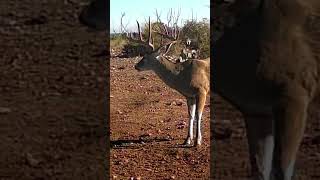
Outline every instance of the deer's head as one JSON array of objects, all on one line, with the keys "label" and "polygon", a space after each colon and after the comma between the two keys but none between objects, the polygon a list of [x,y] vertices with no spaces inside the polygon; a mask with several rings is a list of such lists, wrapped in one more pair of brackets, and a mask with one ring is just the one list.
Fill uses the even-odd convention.
[{"label": "deer's head", "polygon": [[168,52],[172,44],[171,43],[167,45],[165,45],[160,47],[155,50],[153,50],[149,53],[145,54],[141,60],[135,65],[135,69],[139,71],[153,70],[153,69],[161,58]]},{"label": "deer's head", "polygon": [[170,40],[170,42],[166,44],[161,43],[160,47],[156,48],[154,47],[152,35],[152,28],[150,20],[150,16],[148,26],[149,29],[148,38],[146,41],[144,41],[141,33],[139,22],[137,21],[139,35],[140,39],[138,40],[133,39],[132,37],[127,37],[132,41],[133,41],[142,45],[146,48],[145,54],[141,60],[135,65],[135,69],[139,71],[141,71],[152,70],[161,58],[168,53],[172,45],[177,42],[179,35],[180,32],[177,27],[173,30],[175,32],[171,33],[175,35],[171,36],[168,34],[170,34],[166,26],[162,23],[164,30],[165,28],[165,33],[160,32],[158,31],[154,31],[162,37],[166,38]]}]

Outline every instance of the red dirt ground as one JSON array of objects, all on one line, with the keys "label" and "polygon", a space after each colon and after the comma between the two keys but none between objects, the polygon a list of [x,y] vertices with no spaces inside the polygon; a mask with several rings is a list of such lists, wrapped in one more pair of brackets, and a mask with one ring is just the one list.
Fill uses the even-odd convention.
[{"label": "red dirt ground", "polygon": [[110,79],[111,85],[110,113],[111,117],[111,144],[113,145],[111,149],[111,177],[117,179],[139,178],[144,179],[209,179],[210,148],[209,144],[210,138],[209,129],[210,109],[208,97],[203,116],[203,144],[198,148],[193,147],[189,148],[181,146],[187,135],[188,117],[186,101],[182,95],[166,86],[153,72],[139,72],[134,69],[134,64],[138,62],[139,58],[111,58],[111,75]]},{"label": "red dirt ground", "polygon": [[105,131],[106,118],[104,106],[105,101],[106,69],[105,57],[95,56],[105,49],[105,33],[89,32],[86,27],[79,24],[77,17],[85,1],[76,0],[64,1],[13,0],[0,2],[0,128],[0,179],[106,179],[105,165],[106,161]]}]

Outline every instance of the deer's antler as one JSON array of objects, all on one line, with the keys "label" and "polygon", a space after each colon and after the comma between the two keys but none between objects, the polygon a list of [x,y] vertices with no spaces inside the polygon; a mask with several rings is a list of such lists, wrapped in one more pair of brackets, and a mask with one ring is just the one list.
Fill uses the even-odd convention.
[{"label": "deer's antler", "polygon": [[138,30],[139,36],[140,39],[135,39],[132,37],[132,33],[129,33],[129,36],[127,36],[128,39],[133,42],[144,45],[145,46],[152,49],[153,51],[154,49],[154,48],[152,36],[152,28],[150,20],[150,16],[149,18],[149,20],[148,24],[149,30],[148,37],[147,41],[144,41],[143,38],[141,31],[139,22],[137,21]]}]

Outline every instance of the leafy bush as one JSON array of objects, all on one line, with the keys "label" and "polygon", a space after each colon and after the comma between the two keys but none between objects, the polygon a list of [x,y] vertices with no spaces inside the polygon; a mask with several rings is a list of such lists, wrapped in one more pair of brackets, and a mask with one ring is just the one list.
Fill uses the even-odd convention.
[{"label": "leafy bush", "polygon": [[196,41],[198,45],[200,52],[200,58],[206,58],[210,56],[210,24],[208,19],[203,19],[203,20],[199,22],[193,21],[187,21],[182,28],[182,37],[186,39],[189,38]]},{"label": "leafy bush", "polygon": [[134,42],[130,42],[130,41],[124,46],[123,51],[123,53],[128,57],[143,56],[146,52],[147,49],[142,45]]},{"label": "leafy bush", "polygon": [[120,34],[118,34],[111,36],[110,41],[110,48],[120,50],[122,50],[124,56],[125,55],[127,57],[134,57],[140,55],[144,55],[145,53],[145,47],[140,44],[135,43],[128,40],[128,39],[125,35],[118,33]]},{"label": "leafy bush", "polygon": [[117,34],[110,38],[110,47],[114,49],[122,49],[124,48],[126,44],[128,44],[127,38],[126,38],[120,34]]}]

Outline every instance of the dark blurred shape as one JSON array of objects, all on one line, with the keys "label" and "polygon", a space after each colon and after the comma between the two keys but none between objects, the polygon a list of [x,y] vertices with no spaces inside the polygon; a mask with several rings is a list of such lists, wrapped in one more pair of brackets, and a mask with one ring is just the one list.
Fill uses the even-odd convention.
[{"label": "dark blurred shape", "polygon": [[46,16],[42,15],[41,15],[37,17],[35,17],[33,18],[24,22],[25,25],[39,25],[48,23],[48,18]]},{"label": "dark blurred shape", "polygon": [[94,0],[87,6],[83,9],[79,17],[79,21],[90,28],[95,29],[101,31],[107,30],[107,1],[105,0]]}]

